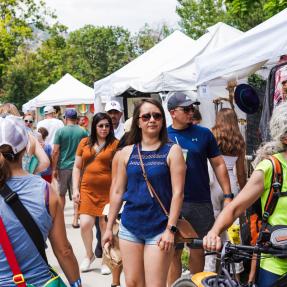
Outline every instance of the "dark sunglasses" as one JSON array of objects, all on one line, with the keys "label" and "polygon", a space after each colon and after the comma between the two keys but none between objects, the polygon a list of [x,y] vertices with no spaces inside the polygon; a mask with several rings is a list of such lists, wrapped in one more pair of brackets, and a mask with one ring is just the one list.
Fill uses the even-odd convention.
[{"label": "dark sunglasses", "polygon": [[162,115],[161,113],[146,113],[148,114],[144,114],[139,117],[140,119],[141,117],[142,121],[146,122],[150,120],[152,116],[154,120],[159,121],[161,120],[163,116]]},{"label": "dark sunglasses", "polygon": [[192,106],[188,106],[186,107],[178,107],[174,110],[180,109],[178,110],[182,110],[184,113],[188,113],[194,111],[194,107]]},{"label": "dark sunglasses", "polygon": [[99,128],[110,128],[110,124],[101,124],[96,126]]},{"label": "dark sunglasses", "polygon": [[33,123],[33,121],[29,120],[24,120],[26,124],[27,123],[30,122],[28,123]]}]

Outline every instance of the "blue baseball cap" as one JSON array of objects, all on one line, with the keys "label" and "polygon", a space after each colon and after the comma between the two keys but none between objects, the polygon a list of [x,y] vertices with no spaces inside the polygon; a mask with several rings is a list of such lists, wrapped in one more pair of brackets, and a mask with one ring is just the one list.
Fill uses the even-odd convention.
[{"label": "blue baseball cap", "polygon": [[65,118],[73,119],[77,119],[77,111],[74,109],[66,109],[64,114]]}]

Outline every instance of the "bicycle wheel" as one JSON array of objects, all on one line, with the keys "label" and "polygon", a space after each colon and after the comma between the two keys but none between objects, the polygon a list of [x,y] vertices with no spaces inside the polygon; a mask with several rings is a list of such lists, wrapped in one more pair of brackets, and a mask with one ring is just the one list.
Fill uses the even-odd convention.
[{"label": "bicycle wheel", "polygon": [[172,286],[173,287],[196,287],[198,286],[194,284],[191,280],[192,279],[186,278],[180,278],[176,280]]}]

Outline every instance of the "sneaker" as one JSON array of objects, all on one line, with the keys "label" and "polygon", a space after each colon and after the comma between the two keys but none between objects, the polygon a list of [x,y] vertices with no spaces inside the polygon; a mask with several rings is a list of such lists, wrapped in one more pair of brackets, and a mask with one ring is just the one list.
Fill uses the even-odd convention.
[{"label": "sneaker", "polygon": [[86,272],[90,270],[90,267],[94,260],[95,260],[95,257],[94,254],[90,260],[88,257],[85,257],[80,266],[80,271],[82,272]]},{"label": "sneaker", "polygon": [[107,265],[103,264],[102,263],[101,270],[101,274],[103,275],[107,275],[111,274],[111,271]]}]

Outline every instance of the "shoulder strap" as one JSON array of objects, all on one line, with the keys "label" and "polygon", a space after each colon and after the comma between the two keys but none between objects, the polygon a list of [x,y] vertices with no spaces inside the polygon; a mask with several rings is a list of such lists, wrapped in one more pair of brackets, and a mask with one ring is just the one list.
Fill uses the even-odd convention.
[{"label": "shoulder strap", "polygon": [[168,218],[169,216],[169,214],[161,201],[159,197],[155,191],[153,187],[148,179],[144,166],[144,165],[141,154],[139,144],[137,144],[137,149],[139,157],[141,167],[144,179],[145,179],[148,189],[152,198],[155,196],[163,211]]},{"label": "shoulder strap", "polygon": [[18,263],[11,243],[8,236],[6,229],[2,220],[1,215],[0,217],[0,243],[7,259],[9,265],[11,269],[14,276],[13,277],[13,282],[19,287],[26,287],[26,284],[22,273]]},{"label": "shoulder strap", "polygon": [[3,184],[5,185],[0,189],[0,193],[1,195],[4,199],[6,203],[10,206],[14,213],[25,229],[34,243],[38,251],[48,266],[48,262],[45,251],[45,242],[42,234],[38,226],[31,215],[19,199],[18,194],[11,190],[7,184]]}]

